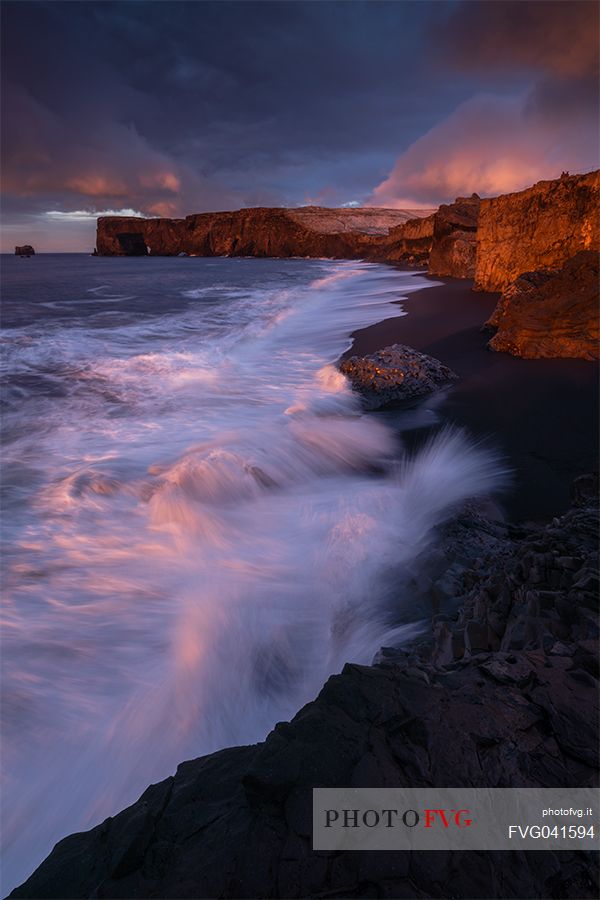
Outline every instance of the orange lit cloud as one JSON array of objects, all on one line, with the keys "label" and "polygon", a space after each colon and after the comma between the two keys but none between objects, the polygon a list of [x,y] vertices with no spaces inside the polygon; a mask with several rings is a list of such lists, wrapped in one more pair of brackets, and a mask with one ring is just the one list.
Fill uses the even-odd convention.
[{"label": "orange lit cloud", "polygon": [[164,217],[177,217],[179,208],[178,204],[173,202],[158,202],[150,205],[146,208],[149,214]]},{"label": "orange lit cloud", "polygon": [[[477,74],[493,88],[478,92],[409,146],[397,160],[389,176],[374,191],[368,202],[373,205],[402,207],[408,205],[441,203],[475,191],[485,197],[522,189],[538,180],[558,177],[562,171],[580,172],[598,168],[598,30],[599,6],[583,2],[501,2],[457,4],[444,26],[434,29],[435,58],[432,65],[462,73]],[[527,74],[528,85],[517,94],[495,93],[494,77],[503,72],[510,77]]]},{"label": "orange lit cloud", "polygon": [[148,188],[165,190],[176,194],[179,193],[181,186],[181,181],[179,177],[172,172],[166,171],[147,174],[142,174],[140,178],[140,182],[143,186]]},{"label": "orange lit cloud", "polygon": [[448,202],[456,197],[476,192],[482,195],[491,196],[523,188],[541,179],[558,177],[563,169],[583,171],[596,167],[597,154],[591,149],[597,144],[593,121],[555,121],[529,113],[529,97],[503,98],[491,95],[479,95],[459,106],[455,112],[416,141],[399,157],[390,176],[376,188],[369,201],[371,205],[401,207],[422,203]]},{"label": "orange lit cloud", "polygon": [[189,189],[194,173],[179,169],[176,163],[150,145],[133,126],[100,120],[89,128],[83,128],[65,144],[65,122],[22,87],[9,84],[4,87],[4,116],[11,122],[10,141],[5,142],[3,157],[3,190],[16,197],[71,195],[74,204],[79,209],[81,200],[92,199],[100,208],[113,205],[117,199],[149,212],[159,212],[162,208],[172,214],[178,207],[184,179]]},{"label": "orange lit cloud", "polygon": [[127,193],[127,188],[124,183],[109,177],[98,174],[83,174],[67,179],[64,184],[67,189],[83,195],[92,197],[125,196]]},{"label": "orange lit cloud", "polygon": [[[558,177],[564,169],[573,172],[590,170],[599,166],[598,149],[598,4],[587,2],[525,2],[521,0],[497,0],[486,3],[463,2],[454,6],[446,22],[431,29],[434,51],[430,64],[447,78],[448,71],[479,76],[488,86],[488,92],[481,90],[412,144],[399,157],[390,175],[375,189],[369,200],[372,205],[402,207],[407,205],[440,203],[474,192],[488,196],[518,190],[538,180]],[[497,93],[497,77],[503,73],[510,78],[527,77],[519,94]]]}]

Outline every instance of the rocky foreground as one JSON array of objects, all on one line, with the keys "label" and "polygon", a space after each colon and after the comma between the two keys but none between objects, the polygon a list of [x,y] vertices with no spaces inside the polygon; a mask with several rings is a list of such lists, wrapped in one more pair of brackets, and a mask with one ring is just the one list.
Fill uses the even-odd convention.
[{"label": "rocky foreground", "polygon": [[597,478],[589,476],[575,482],[573,509],[547,526],[512,526],[486,518],[476,507],[466,507],[441,530],[436,548],[420,559],[398,591],[409,595],[425,620],[421,637],[400,649],[382,649],[373,667],[348,665],[289,723],[279,723],[262,744],[225,750],[181,765],[174,776],[152,787],[132,806],[88,832],[64,838],[31,877],[10,896],[25,898],[205,898],[209,897],[578,898],[597,897],[598,871],[594,855],[579,852],[393,853],[314,852],[311,848],[311,791],[312,787],[593,786],[598,784],[598,531]]}]

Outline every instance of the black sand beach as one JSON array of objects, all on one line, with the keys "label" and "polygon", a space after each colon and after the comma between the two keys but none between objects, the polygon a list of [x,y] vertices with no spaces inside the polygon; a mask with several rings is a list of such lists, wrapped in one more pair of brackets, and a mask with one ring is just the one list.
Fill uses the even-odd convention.
[{"label": "black sand beach", "polygon": [[[401,302],[408,315],[386,320],[354,333],[354,344],[345,356],[368,354],[394,343],[403,343],[437,358],[454,370],[461,378],[445,395],[440,408],[443,420],[466,428],[474,436],[484,438],[502,453],[514,474],[513,487],[503,495],[504,509],[511,520],[542,520],[561,514],[569,507],[571,482],[576,476],[596,469],[598,464],[598,366],[585,360],[557,359],[526,360],[489,351],[486,346],[489,335],[480,330],[497,303],[498,295],[472,291],[472,281],[432,278],[432,286],[412,294]],[[431,429],[421,429],[402,434],[408,446],[416,446],[427,437]],[[392,419],[398,415],[397,410],[389,409],[376,414]]]}]

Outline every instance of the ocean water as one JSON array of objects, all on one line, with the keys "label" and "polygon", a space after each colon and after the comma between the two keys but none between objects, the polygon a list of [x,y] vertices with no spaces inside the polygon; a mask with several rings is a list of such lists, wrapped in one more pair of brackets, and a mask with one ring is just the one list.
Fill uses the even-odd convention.
[{"label": "ocean water", "polygon": [[[395,577],[432,539],[433,530],[462,499],[491,491],[502,477],[495,459],[456,432],[444,432],[412,459],[381,416],[361,413],[359,402],[335,367],[354,329],[403,313],[401,298],[430,283],[414,274],[375,264],[322,260],[128,259],[51,255],[3,261],[3,558],[2,695],[4,893],[25,878],[63,835],[88,828],[135,800],[148,784],[170,775],[180,761],[228,746],[262,740],[277,721],[288,719],[346,662],[369,663],[381,645],[403,642],[422,626],[393,591]],[[438,415],[435,399],[405,413],[407,427],[434,421]]]}]

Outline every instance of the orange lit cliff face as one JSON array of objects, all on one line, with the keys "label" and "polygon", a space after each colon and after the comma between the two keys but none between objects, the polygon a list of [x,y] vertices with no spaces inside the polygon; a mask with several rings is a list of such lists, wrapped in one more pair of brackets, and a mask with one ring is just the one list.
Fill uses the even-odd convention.
[{"label": "orange lit cliff face", "polygon": [[366,256],[384,256],[389,232],[396,234],[408,221],[411,235],[420,221],[413,218],[418,210],[354,209],[330,209],[311,207],[293,209],[260,207],[227,212],[203,213],[188,216],[184,219],[143,219],[132,217],[101,217],[98,221],[96,245],[99,255],[176,255],[180,253],[199,256],[316,257],[327,257],[349,259]]},{"label": "orange lit cliff face", "polygon": [[497,329],[489,344],[490,349],[525,358],[580,358],[590,360],[598,359],[600,355],[598,307],[599,309],[599,268],[597,251],[583,250],[570,259],[561,268],[524,273],[507,287],[488,324],[492,328]]},{"label": "orange lit cliff face", "polygon": [[491,291],[502,290],[523,272],[560,266],[579,251],[600,248],[598,205],[600,198],[600,170],[584,175],[566,176],[556,180],[539,182],[527,190],[482,201],[477,232],[477,254],[475,274],[475,289]]}]

